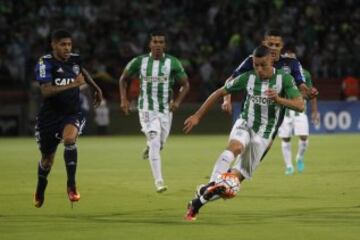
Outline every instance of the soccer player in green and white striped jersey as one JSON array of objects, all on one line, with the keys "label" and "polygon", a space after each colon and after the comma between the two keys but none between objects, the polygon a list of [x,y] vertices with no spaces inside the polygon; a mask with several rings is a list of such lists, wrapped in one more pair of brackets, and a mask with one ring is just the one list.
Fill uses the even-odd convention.
[{"label": "soccer player in green and white striped jersey", "polygon": [[[150,53],[138,56],[134,58],[128,63],[119,80],[121,101],[120,107],[127,116],[129,113],[129,103],[126,92],[127,88],[127,80],[133,76],[139,77],[140,83],[140,94],[138,98],[138,106],[140,122],[143,132],[147,139],[147,147],[146,149],[155,183],[156,191],[160,193],[167,189],[162,175],[160,150],[163,148],[170,131],[172,120],[172,114],[179,106],[189,90],[188,78],[183,67],[178,59],[165,53],[166,43],[165,34],[159,31],[151,33],[149,45]],[[175,82],[181,86],[176,99],[173,99],[173,89]]]},{"label": "soccer player in green and white striped jersey", "polygon": [[[308,143],[309,129],[308,118],[305,112],[303,113],[296,112],[290,109],[286,109],[285,116],[282,124],[279,129],[279,136],[282,140],[281,146],[284,160],[285,164],[285,175],[294,175],[294,169],[292,161],[291,139],[292,135],[299,136],[298,150],[296,156],[296,161],[297,171],[300,173],[304,171],[304,154],[308,147]],[[319,124],[319,115],[317,109],[317,101],[316,97],[311,99],[310,98],[311,110],[311,119],[313,124]],[[284,56],[291,58],[296,58],[295,51],[294,47],[290,44],[287,44],[284,48]],[[302,69],[305,79],[305,83],[309,89],[313,86],[310,73],[306,70]]]},{"label": "soccer player in green and white striped jersey", "polygon": [[[184,125],[184,131],[188,133],[198,124],[200,120],[215,102],[224,95],[242,90],[246,90],[247,94],[243,110],[239,119],[235,122],[230,135],[227,148],[219,157],[217,163],[221,162],[226,166],[240,156],[231,169],[232,176],[238,178],[240,182],[246,179],[251,178],[262,157],[270,145],[273,133],[277,130],[277,124],[280,118],[280,112],[283,107],[287,107],[300,112],[304,110],[304,101],[298,89],[295,84],[293,77],[282,70],[274,69],[272,59],[269,49],[265,46],[260,46],[253,51],[253,70],[246,72],[227,82],[225,86],[213,92],[195,114],[186,119]],[[227,198],[235,196],[236,192],[231,191],[222,184],[216,184],[215,179],[220,175],[225,174],[224,168],[216,164],[212,174],[211,181],[198,196],[190,202],[185,218],[190,221],[195,220],[198,212],[201,207],[209,201],[220,197]]]}]

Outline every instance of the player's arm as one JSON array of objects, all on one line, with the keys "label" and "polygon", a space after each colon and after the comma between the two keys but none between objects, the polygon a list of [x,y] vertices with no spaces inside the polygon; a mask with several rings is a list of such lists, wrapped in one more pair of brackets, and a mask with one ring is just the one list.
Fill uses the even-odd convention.
[{"label": "player's arm", "polygon": [[295,84],[293,77],[289,75],[285,75],[283,78],[283,85],[284,91],[287,97],[288,98],[280,97],[275,89],[270,89],[266,90],[266,93],[269,99],[273,100],[276,104],[282,105],[286,107],[294,110],[299,112],[303,112],[305,108],[305,106],[303,98],[301,94]]},{"label": "player's arm", "polygon": [[79,74],[74,81],[67,85],[60,86],[54,85],[53,86],[51,82],[41,83],[40,87],[42,95],[45,98],[53,96],[62,92],[66,90],[78,87],[86,83],[83,75],[81,74]]},{"label": "player's arm", "polygon": [[305,107],[304,105],[304,101],[302,96],[298,96],[293,98],[287,99],[289,98],[284,98],[279,96],[276,91],[272,89],[269,89],[265,91],[269,99],[273,100],[274,102],[278,104],[299,112],[303,112]]},{"label": "player's arm", "polygon": [[311,110],[311,120],[314,125],[318,125],[320,121],[320,116],[318,111],[317,98],[315,97],[310,100]]},{"label": "player's arm", "polygon": [[301,93],[304,98],[311,99],[317,96],[318,95],[318,91],[317,89],[313,87],[309,87],[306,85],[305,78],[301,64],[298,60],[294,59],[293,66],[292,64],[291,74],[294,78],[295,82],[299,89]]},{"label": "player's arm", "polygon": [[119,79],[120,107],[120,108],[127,116],[129,113],[129,101],[127,95],[128,82],[132,76],[139,72],[140,68],[141,61],[140,57],[135,57],[127,64]]},{"label": "player's arm", "polygon": [[99,106],[103,98],[103,95],[101,90],[97,84],[95,82],[89,73],[85,68],[82,68],[81,71],[83,74],[85,78],[86,83],[92,88],[94,100],[94,106],[97,107]]},{"label": "player's arm", "polygon": [[60,93],[66,90],[78,87],[86,83],[85,82],[83,75],[81,74],[78,75],[73,82],[70,83],[65,85],[54,85],[52,84],[53,80],[52,71],[52,64],[45,58],[40,58],[35,68],[35,72],[36,80],[40,83],[40,87],[41,93],[44,98],[50,97]]},{"label": "player's arm", "polygon": [[189,82],[188,81],[188,77],[181,63],[178,59],[174,58],[174,61],[172,61],[173,66],[172,66],[174,77],[177,82],[181,87],[180,87],[178,95],[174,101],[171,101],[170,105],[170,109],[171,111],[175,111],[179,106],[188,92],[190,88]]},{"label": "player's arm", "polygon": [[211,94],[196,112],[185,120],[184,125],[185,125],[183,129],[185,133],[189,133],[192,129],[195,126],[199,123],[202,118],[214,104],[218,99],[227,94],[227,93],[223,86]]},{"label": "player's arm", "polygon": [[125,69],[120,77],[119,82],[120,103],[120,107],[125,114],[126,115],[130,114],[129,113],[129,101],[127,97],[127,90],[128,84],[127,84],[129,77],[129,75],[126,69]]},{"label": "player's arm", "polygon": [[246,85],[248,79],[248,75],[249,74],[245,73],[234,78],[230,81],[226,82],[224,86],[220,88],[211,94],[196,112],[191,116],[185,120],[184,125],[184,129],[185,133],[189,133],[192,129],[195,126],[199,123],[202,118],[214,104],[218,99],[227,94],[244,89]]},{"label": "player's arm", "polygon": [[187,93],[189,92],[190,88],[189,82],[187,77],[184,77],[180,79],[179,78],[178,82],[181,86],[179,90],[178,96],[177,97],[172,103],[170,107],[171,112],[172,111],[175,111],[179,106],[182,102]]},{"label": "player's arm", "polygon": [[[221,107],[223,111],[228,113],[230,114],[232,113],[232,109],[231,94],[228,94],[223,97],[223,102],[221,106]],[[233,77],[231,75],[225,82],[231,81]]]}]

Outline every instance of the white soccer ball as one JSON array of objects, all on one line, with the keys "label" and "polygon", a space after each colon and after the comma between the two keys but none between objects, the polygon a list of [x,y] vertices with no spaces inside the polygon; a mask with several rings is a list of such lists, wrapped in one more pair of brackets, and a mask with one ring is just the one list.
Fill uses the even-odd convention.
[{"label": "white soccer ball", "polygon": [[222,195],[221,197],[226,198],[232,198],[236,196],[240,189],[240,184],[239,180],[237,176],[231,173],[224,173],[219,175],[218,175],[215,181],[215,184],[224,186],[226,190],[225,191]]}]

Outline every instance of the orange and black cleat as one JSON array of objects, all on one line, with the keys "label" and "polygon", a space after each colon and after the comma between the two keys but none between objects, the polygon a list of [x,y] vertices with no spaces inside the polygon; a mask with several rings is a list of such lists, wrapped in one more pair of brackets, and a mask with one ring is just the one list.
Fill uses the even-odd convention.
[{"label": "orange and black cleat", "polygon": [[198,215],[198,210],[193,206],[192,201],[190,201],[187,207],[187,212],[185,216],[184,215],[185,220],[190,221],[195,221],[196,219],[197,213]]},{"label": "orange and black cleat", "polygon": [[77,191],[76,186],[69,186],[67,189],[68,197],[71,202],[78,202],[80,199],[80,193]]}]

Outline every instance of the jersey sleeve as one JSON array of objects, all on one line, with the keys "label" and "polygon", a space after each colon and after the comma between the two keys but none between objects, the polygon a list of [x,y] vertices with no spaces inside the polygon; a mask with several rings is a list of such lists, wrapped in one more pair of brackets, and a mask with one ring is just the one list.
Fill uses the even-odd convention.
[{"label": "jersey sleeve", "polygon": [[140,57],[136,57],[134,58],[126,65],[125,70],[129,76],[133,75],[137,73],[139,73],[141,63],[141,59]]},{"label": "jersey sleeve", "polygon": [[301,84],[305,83],[305,78],[303,74],[303,70],[301,65],[299,61],[297,59],[293,59],[293,61],[291,65],[291,74],[293,77],[297,86],[301,85]]},{"label": "jersey sleeve", "polygon": [[305,78],[305,83],[308,88],[312,88],[313,86],[312,80],[310,72],[305,69],[303,69],[303,73]]},{"label": "jersey sleeve", "polygon": [[52,76],[52,66],[50,62],[46,59],[42,57],[43,58],[40,58],[35,68],[35,77],[37,81],[41,84],[44,83],[51,82],[53,77]]},{"label": "jersey sleeve", "polygon": [[244,73],[230,80],[225,83],[224,88],[227,93],[231,93],[243,90],[244,88],[245,90],[248,81],[249,75],[248,73]]},{"label": "jersey sleeve", "polygon": [[233,78],[235,78],[239,75],[243,73],[248,71],[253,70],[253,63],[252,56],[248,56],[234,71],[232,75]]},{"label": "jersey sleeve", "polygon": [[291,99],[296,97],[301,96],[301,94],[295,83],[294,79],[291,75],[287,74],[286,74],[283,79],[283,82],[285,94],[287,97]]},{"label": "jersey sleeve", "polygon": [[172,67],[175,80],[178,81],[185,78],[189,78],[188,77],[181,63],[178,59],[174,58],[173,65],[173,67]]}]

